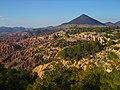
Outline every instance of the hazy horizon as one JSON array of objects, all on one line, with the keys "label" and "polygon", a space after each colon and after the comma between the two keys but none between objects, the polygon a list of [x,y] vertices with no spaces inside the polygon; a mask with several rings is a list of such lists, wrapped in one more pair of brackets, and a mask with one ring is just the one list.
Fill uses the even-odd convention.
[{"label": "hazy horizon", "polygon": [[93,1],[87,0],[66,0],[1,0],[0,3],[0,27],[3,26],[14,27],[18,26],[27,27],[39,27],[54,26],[59,25],[63,23],[67,22],[81,15],[81,14],[85,14],[104,23],[107,22],[115,22],[120,21],[120,11],[119,13],[120,4],[119,6],[120,1],[118,0],[91,0]]}]

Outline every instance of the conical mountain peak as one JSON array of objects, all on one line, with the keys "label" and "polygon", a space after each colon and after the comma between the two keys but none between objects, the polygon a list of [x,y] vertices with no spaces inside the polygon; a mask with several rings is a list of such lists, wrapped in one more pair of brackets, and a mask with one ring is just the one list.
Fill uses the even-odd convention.
[{"label": "conical mountain peak", "polygon": [[92,18],[85,14],[82,14],[82,15],[78,17],[67,23],[64,24],[80,24],[85,25],[83,24],[88,25],[104,25],[104,24]]},{"label": "conical mountain peak", "polygon": [[88,15],[84,14],[83,14],[79,17],[90,17]]}]

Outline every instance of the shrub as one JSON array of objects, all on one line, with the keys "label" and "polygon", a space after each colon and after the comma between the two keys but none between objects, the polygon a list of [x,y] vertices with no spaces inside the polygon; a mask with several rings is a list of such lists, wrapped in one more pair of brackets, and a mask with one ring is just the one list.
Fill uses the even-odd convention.
[{"label": "shrub", "polygon": [[117,44],[114,42],[115,41],[109,40],[106,45],[109,46]]},{"label": "shrub", "polygon": [[117,60],[120,58],[113,52],[110,52],[108,55],[108,59]]},{"label": "shrub", "polygon": [[115,46],[114,49],[115,50],[119,50],[119,47]]}]

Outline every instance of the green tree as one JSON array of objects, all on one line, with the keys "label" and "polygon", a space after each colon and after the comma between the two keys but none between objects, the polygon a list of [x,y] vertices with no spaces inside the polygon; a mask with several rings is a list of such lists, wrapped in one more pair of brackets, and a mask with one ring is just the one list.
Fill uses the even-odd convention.
[{"label": "green tree", "polygon": [[28,84],[32,84],[33,82],[36,78],[35,76],[31,74],[32,73],[26,70],[19,70],[21,71],[14,69],[9,69],[11,68],[8,69],[4,68],[4,65],[0,64],[0,90],[26,90],[28,85]]}]

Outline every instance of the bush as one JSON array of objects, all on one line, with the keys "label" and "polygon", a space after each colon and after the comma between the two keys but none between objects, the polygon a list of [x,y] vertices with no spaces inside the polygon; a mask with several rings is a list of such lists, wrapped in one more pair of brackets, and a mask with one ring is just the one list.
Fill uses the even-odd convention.
[{"label": "bush", "polygon": [[110,52],[108,55],[108,59],[114,60],[118,60],[119,58],[114,52]]},{"label": "bush", "polygon": [[104,27],[98,28],[100,27],[92,28],[79,28],[75,27],[77,28],[73,27],[75,28],[70,28],[73,30],[69,30],[65,33],[70,34],[75,34],[83,32],[99,32],[97,33],[106,32],[108,35],[108,33],[112,33],[110,32],[115,28],[109,27]]},{"label": "bush", "polygon": [[120,39],[120,32],[115,33],[113,36],[109,37],[113,40]]},{"label": "bush", "polygon": [[114,49],[115,50],[119,50],[119,47],[115,46]]},{"label": "bush", "polygon": [[114,42],[115,41],[109,40],[106,45],[109,46],[117,44]]},{"label": "bush", "polygon": [[53,61],[53,59],[46,59],[48,60],[44,60],[40,63],[41,65],[49,63]]},{"label": "bush", "polygon": [[65,59],[74,60],[78,60],[84,57],[89,57],[89,55],[93,55],[97,52],[101,50],[101,45],[96,41],[92,41],[90,42],[83,42],[79,44],[72,46],[71,46],[67,48],[66,48],[59,53],[58,56],[59,56]]}]

